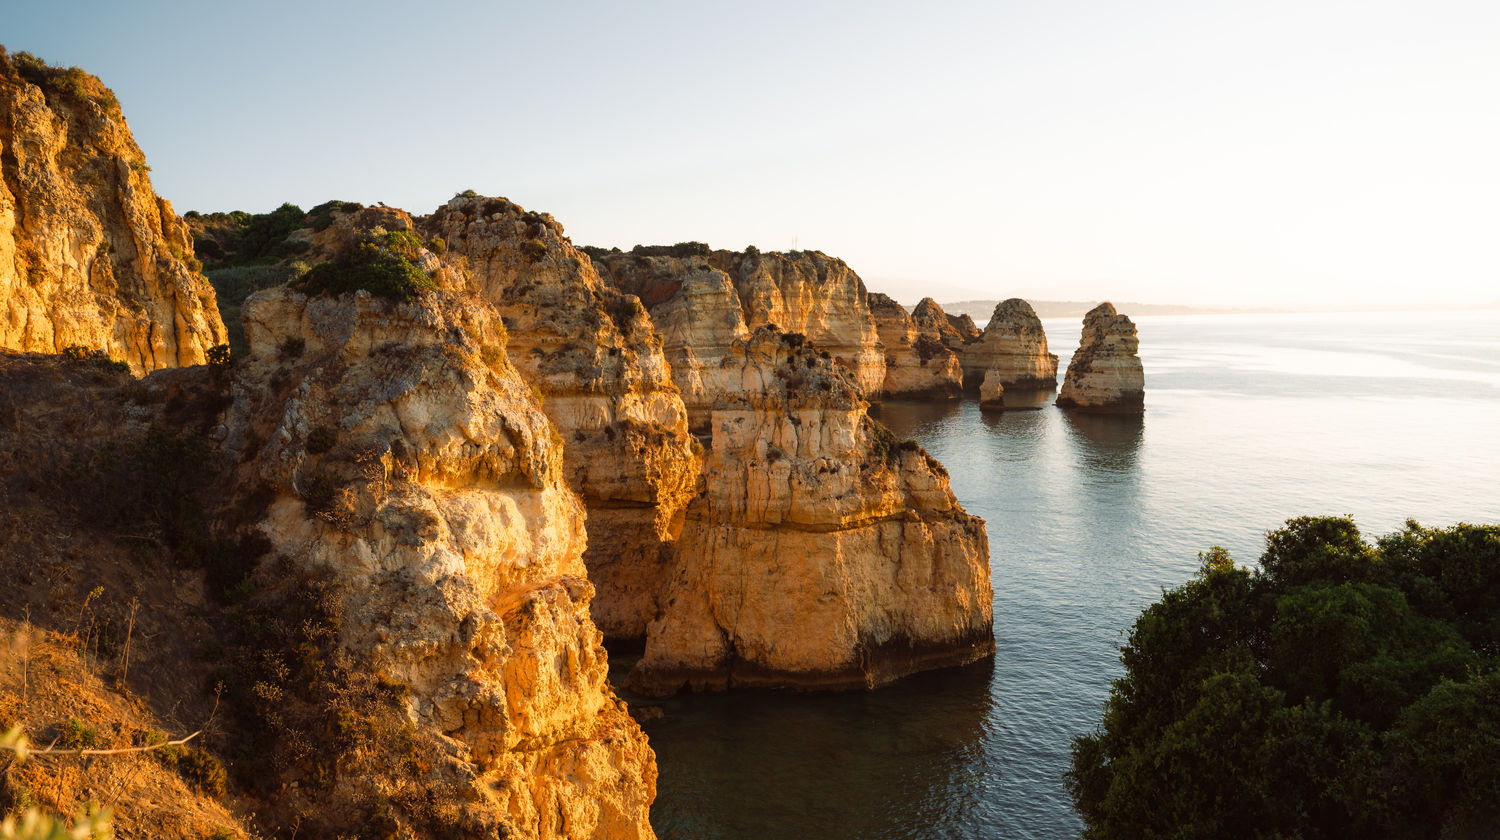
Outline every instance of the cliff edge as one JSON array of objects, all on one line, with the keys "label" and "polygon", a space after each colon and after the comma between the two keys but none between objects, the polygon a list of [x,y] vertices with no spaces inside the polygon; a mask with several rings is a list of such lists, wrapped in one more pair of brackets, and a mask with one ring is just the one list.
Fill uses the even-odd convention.
[{"label": "cliff edge", "polygon": [[114,95],[96,78],[77,69],[52,68],[26,53],[7,54],[0,48],[0,348],[53,354],[74,346],[101,351],[138,372],[205,363],[207,350],[228,340],[210,286],[200,273],[189,233],[168,202],[153,193],[144,157],[131,135]]}]

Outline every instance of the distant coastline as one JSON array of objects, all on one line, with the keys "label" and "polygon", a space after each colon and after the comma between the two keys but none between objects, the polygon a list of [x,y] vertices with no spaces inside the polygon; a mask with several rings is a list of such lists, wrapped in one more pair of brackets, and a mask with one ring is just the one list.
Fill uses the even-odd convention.
[{"label": "distant coastline", "polygon": [[[1291,307],[1213,308],[1166,304],[1151,304],[1124,301],[1115,303],[1117,309],[1132,316],[1185,315],[1212,315],[1301,313],[1364,312],[1500,309],[1500,301],[1487,304],[1459,305],[1432,304],[1420,305],[1338,305]],[[1048,301],[1027,299],[1040,318],[1081,317],[1100,301]],[[940,304],[944,311],[955,316],[968,315],[981,325],[987,322],[999,300],[966,300]]]}]

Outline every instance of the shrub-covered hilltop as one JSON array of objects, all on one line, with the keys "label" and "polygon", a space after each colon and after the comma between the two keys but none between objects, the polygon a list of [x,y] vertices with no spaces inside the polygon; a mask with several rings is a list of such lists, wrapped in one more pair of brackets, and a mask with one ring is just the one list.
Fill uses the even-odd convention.
[{"label": "shrub-covered hilltop", "polygon": [[1495,837],[1500,824],[1500,527],[1463,525],[1427,530],[1414,523],[1369,545],[1348,518],[1299,518],[1270,535],[1258,571],[1236,567],[1221,548],[1208,551],[1198,576],[1143,612],[1121,653],[1127,674],[1115,683],[1098,732],[1075,740],[1067,783],[1090,838],[1361,837],[1436,838]]}]

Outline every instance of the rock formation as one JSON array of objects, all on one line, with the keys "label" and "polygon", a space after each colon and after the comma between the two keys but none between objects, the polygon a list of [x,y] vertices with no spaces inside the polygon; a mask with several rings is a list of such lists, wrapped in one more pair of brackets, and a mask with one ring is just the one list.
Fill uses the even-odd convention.
[{"label": "rock formation", "polygon": [[1085,317],[1079,348],[1070,361],[1062,388],[1056,402],[1060,406],[1095,412],[1138,412],[1143,410],[1144,377],[1141,361],[1137,354],[1139,343],[1135,326],[1128,317],[1117,313],[1112,304],[1105,302],[1090,310]]},{"label": "rock formation", "polygon": [[956,317],[948,315],[932,298],[928,297],[920,301],[911,313],[911,320],[920,334],[936,340],[957,353],[962,354],[964,346],[978,340],[981,333],[967,315]]},{"label": "rock formation", "polygon": [[987,538],[982,521],[963,512],[949,489],[944,469],[913,442],[898,443],[888,430],[871,420],[851,376],[801,337],[762,327],[732,346],[724,364],[731,387],[711,408],[712,442],[699,497],[689,507],[671,579],[660,597],[662,615],[650,624],[644,656],[628,675],[628,685],[646,694],[670,694],[687,685],[700,690],[754,685],[817,688],[874,687],[919,670],[971,662],[994,652]]},{"label": "rock formation", "polygon": [[876,397],[881,399],[924,398],[956,398],[962,395],[962,369],[956,354],[933,335],[919,332],[904,307],[886,295],[872,292],[868,294],[869,305],[885,355],[885,381]]},{"label": "rock formation", "polygon": [[169,203],[153,194],[144,157],[133,139],[112,93],[93,77],[77,69],[50,68],[23,52],[8,56],[0,48],[0,348],[55,354],[71,346],[101,351],[139,371],[204,363],[207,350],[228,340],[209,285],[197,269],[191,238]]},{"label": "rock formation", "polygon": [[531,213],[504,199],[462,194],[421,222],[423,233],[444,242],[447,261],[501,313],[510,332],[510,357],[525,380],[540,391],[544,411],[564,436],[565,478],[582,496],[588,512],[590,540],[585,559],[599,594],[594,605],[594,619],[611,639],[640,641],[655,610],[654,593],[682,522],[682,512],[693,494],[702,449],[688,433],[687,414],[664,357],[662,340],[637,298],[602,284],[588,257],[575,249],[551,215]]},{"label": "rock formation", "polygon": [[989,322],[978,339],[966,345],[962,355],[965,381],[971,386],[989,379],[1008,389],[1056,389],[1058,357],[1048,351],[1046,338],[1040,320],[1028,302],[1014,297],[997,304]]},{"label": "rock formation", "polygon": [[705,412],[722,392],[714,370],[725,358],[729,342],[758,327],[773,325],[786,332],[802,334],[828,352],[847,371],[863,394],[878,394],[884,380],[884,358],[870,313],[864,282],[841,260],[813,251],[779,253],[714,251],[686,242],[681,247],[642,249],[643,253],[598,254],[597,264],[608,281],[617,288],[639,296],[663,335],[667,354],[695,426],[700,428]]},{"label": "rock formation", "polygon": [[[567,485],[563,441],[505,355],[506,331],[485,301],[464,292],[435,291],[405,304],[360,293],[310,298],[288,285],[256,293],[244,305],[250,356],[240,366],[233,407],[222,435],[250,478],[271,488],[259,531],[296,568],[329,572],[343,594],[342,648],[361,669],[403,689],[409,716],[418,731],[441,732],[445,751],[433,757],[444,788],[458,789],[474,819],[490,819],[485,836],[632,838],[653,837],[646,818],[655,790],[655,763],[645,738],[608,686],[605,653],[588,608],[593,592],[584,564],[583,505]],[[311,787],[287,792],[288,799],[311,794]]]}]

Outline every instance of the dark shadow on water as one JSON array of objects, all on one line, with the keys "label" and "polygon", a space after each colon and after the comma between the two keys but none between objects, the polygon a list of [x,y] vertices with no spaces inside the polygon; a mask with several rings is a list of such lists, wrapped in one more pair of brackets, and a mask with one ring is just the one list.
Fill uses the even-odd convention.
[{"label": "dark shadow on water", "polygon": [[985,725],[992,712],[992,660],[965,667],[919,674],[874,691],[821,694],[763,691],[681,696],[658,701],[621,694],[634,706],[659,705],[668,717],[645,730],[659,760],[659,794],[652,812],[652,824],[660,838],[910,838],[948,836],[960,826],[984,824],[985,792],[998,783],[998,773],[986,770]]},{"label": "dark shadow on water", "polygon": [[1136,468],[1139,453],[1144,437],[1144,414],[1091,414],[1060,410],[1070,442],[1080,459],[1081,464],[1088,469],[1115,473],[1132,472]]}]

